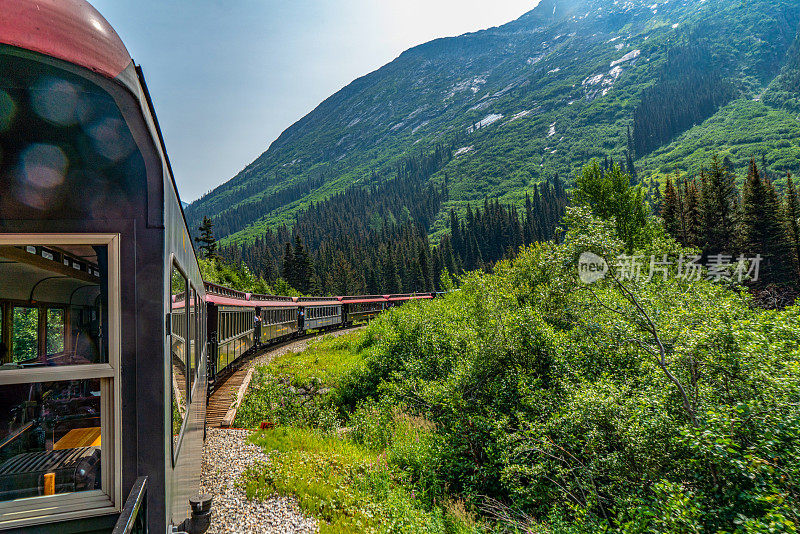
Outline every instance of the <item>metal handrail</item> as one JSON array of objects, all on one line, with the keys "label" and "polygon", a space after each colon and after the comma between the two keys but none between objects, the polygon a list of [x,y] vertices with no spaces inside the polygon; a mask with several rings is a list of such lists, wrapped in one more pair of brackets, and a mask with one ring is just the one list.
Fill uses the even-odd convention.
[{"label": "metal handrail", "polygon": [[147,532],[147,509],[146,505],[147,491],[147,476],[143,476],[136,479],[116,524],[111,534],[131,534],[137,526],[137,521],[142,513],[143,520],[140,524],[144,524],[144,529],[137,532]]}]

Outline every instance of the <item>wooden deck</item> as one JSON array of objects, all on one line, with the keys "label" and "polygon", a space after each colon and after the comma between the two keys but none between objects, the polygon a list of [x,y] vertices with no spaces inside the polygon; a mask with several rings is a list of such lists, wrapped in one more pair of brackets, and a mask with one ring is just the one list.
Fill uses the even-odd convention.
[{"label": "wooden deck", "polygon": [[[239,390],[248,374],[252,372],[251,361],[244,364],[232,374],[214,391],[208,401],[206,419],[208,427],[221,427],[228,413],[237,397]],[[228,427],[232,422],[232,420],[226,422]]]}]

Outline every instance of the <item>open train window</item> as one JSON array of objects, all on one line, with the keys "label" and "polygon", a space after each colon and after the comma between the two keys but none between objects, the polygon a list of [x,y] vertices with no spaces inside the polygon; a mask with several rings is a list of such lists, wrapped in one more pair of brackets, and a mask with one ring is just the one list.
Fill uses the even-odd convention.
[{"label": "open train window", "polygon": [[189,350],[187,345],[188,335],[188,324],[187,311],[188,297],[187,290],[188,286],[186,277],[177,265],[173,262],[170,278],[170,351],[172,422],[171,429],[172,439],[173,461],[177,458],[180,445],[180,439],[189,404],[189,380],[190,368],[188,357]]},{"label": "open train window", "polygon": [[34,517],[99,509],[115,510],[121,490],[119,445],[119,348],[120,344],[119,241],[117,235],[24,235],[2,234],[0,242],[0,529],[24,525]]}]

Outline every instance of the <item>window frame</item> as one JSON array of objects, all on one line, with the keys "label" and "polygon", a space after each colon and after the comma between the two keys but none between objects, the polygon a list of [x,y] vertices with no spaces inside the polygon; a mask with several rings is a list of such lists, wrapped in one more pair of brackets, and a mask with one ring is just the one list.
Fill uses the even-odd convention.
[{"label": "window frame", "polygon": [[189,396],[189,404],[191,404],[194,389],[197,382],[197,376],[198,372],[197,367],[197,326],[196,291],[191,281],[187,277],[187,292],[186,296],[187,322],[187,334],[186,332],[187,352],[188,386]]},{"label": "window frame", "polygon": [[[181,449],[186,427],[189,412],[192,401],[190,361],[189,360],[189,314],[188,297],[190,293],[190,281],[177,258],[173,255],[170,262],[169,283],[170,329],[167,346],[170,378],[168,387],[170,391],[170,442],[172,467],[177,466],[178,457]],[[172,407],[173,397],[175,393],[172,389],[176,381],[174,374],[171,358],[172,345],[173,341],[172,337],[175,332],[174,317],[172,304],[172,281],[173,271],[177,271],[184,280],[184,288],[185,300],[183,317],[184,341],[184,349],[186,361],[185,392],[185,413],[182,419],[177,441],[176,443],[172,434],[174,411]]]},{"label": "window frame", "polygon": [[102,363],[4,370],[0,371],[0,386],[52,382],[99,379],[101,390],[101,489],[28,498],[0,502],[0,529],[17,528],[46,523],[99,516],[119,512],[122,505],[122,451],[123,447],[121,417],[121,316],[122,312],[121,293],[121,263],[120,233],[84,233],[74,234],[52,233],[0,233],[0,245],[46,246],[61,245],[90,245],[106,246],[108,254],[107,290],[108,296],[108,363]]},{"label": "window frame", "polygon": [[195,383],[194,388],[199,381],[200,383],[200,367],[202,360],[202,352],[204,347],[200,340],[204,339],[202,332],[202,327],[203,323],[202,316],[203,307],[199,292],[192,285],[193,303],[195,312],[194,341],[195,346],[194,355]]}]

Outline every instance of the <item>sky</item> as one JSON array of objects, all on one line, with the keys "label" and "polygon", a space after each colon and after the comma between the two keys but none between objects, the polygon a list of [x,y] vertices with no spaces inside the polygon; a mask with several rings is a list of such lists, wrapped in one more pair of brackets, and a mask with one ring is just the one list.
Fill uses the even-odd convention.
[{"label": "sky", "polygon": [[408,48],[439,37],[452,36],[503,24],[534,8],[538,0],[327,0],[89,0],[119,33],[135,61],[142,66],[165,139],[182,201],[190,202],[229,179],[264,152],[280,133],[348,83],[386,64]]}]

